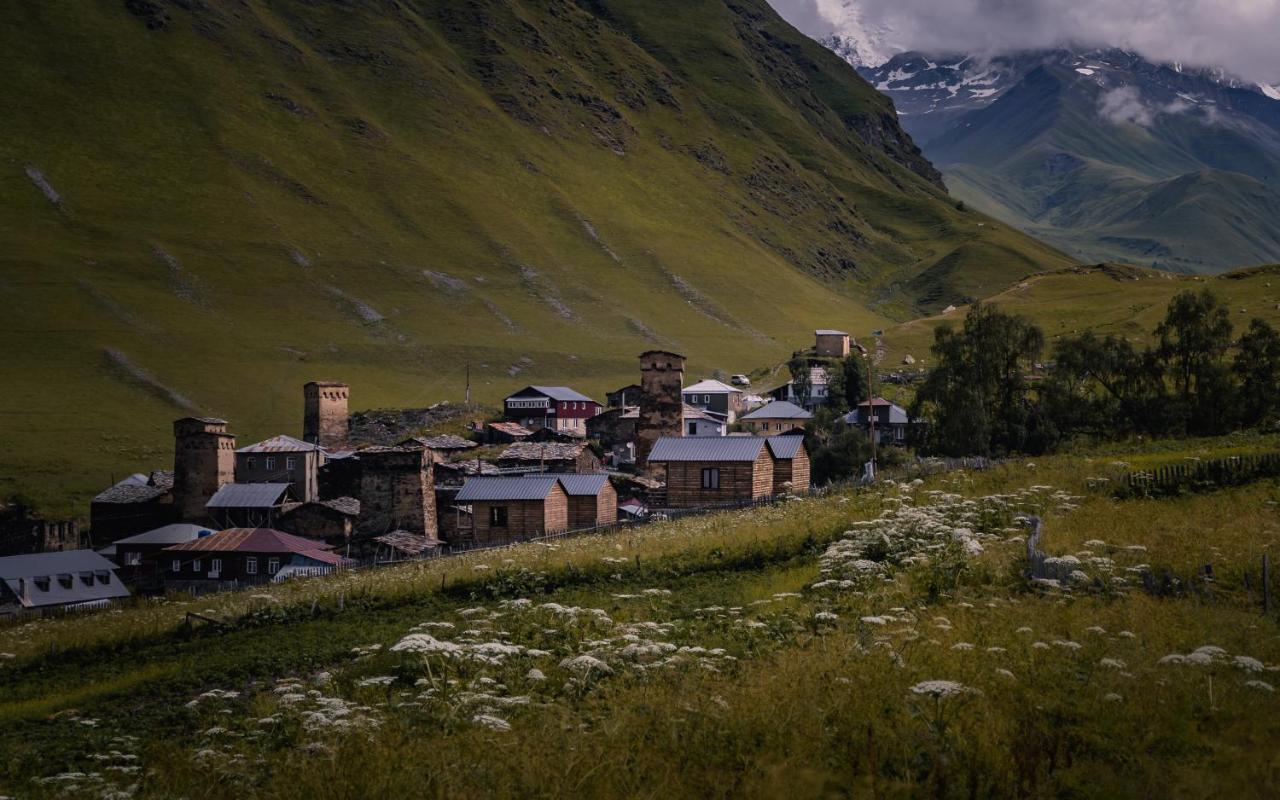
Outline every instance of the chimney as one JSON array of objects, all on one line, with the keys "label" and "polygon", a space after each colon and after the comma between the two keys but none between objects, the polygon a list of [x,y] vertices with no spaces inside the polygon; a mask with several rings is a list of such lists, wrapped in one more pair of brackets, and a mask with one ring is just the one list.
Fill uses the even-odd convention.
[{"label": "chimney", "polygon": [[349,423],[348,401],[349,397],[349,387],[346,383],[313,381],[304,385],[304,409],[303,440],[330,450],[343,448],[347,443]]}]

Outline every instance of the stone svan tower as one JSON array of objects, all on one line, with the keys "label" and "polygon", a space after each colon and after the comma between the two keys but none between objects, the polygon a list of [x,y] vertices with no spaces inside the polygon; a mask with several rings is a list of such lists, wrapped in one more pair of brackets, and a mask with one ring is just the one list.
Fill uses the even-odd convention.
[{"label": "stone svan tower", "polygon": [[327,449],[340,449],[346,445],[348,434],[348,409],[349,387],[346,383],[314,381],[304,384],[304,411],[303,440]]},{"label": "stone svan tower", "polygon": [[681,355],[664,351],[647,351],[640,356],[641,380],[641,389],[639,401],[639,419],[636,432],[636,468],[643,473],[648,471],[648,456],[658,438],[665,436],[683,436],[683,378],[686,358]]},{"label": "stone svan tower", "polygon": [[438,539],[432,452],[424,448],[374,447],[360,450],[358,454],[361,466],[360,497],[360,512],[355,531],[357,535],[370,536],[380,535],[399,530]]},{"label": "stone svan tower", "polygon": [[204,519],[206,503],[220,487],[234,481],[235,449],[235,435],[227,432],[227,422],[221,419],[188,417],[174,421],[175,450],[173,494],[175,510],[181,520]]}]

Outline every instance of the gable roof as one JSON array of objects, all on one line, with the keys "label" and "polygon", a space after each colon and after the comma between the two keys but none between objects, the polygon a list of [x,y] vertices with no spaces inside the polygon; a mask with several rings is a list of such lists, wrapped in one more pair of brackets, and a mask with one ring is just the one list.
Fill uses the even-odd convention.
[{"label": "gable roof", "polygon": [[649,462],[696,462],[700,461],[719,462],[737,461],[750,462],[756,460],[765,446],[765,437],[747,436],[745,437],[662,437],[657,440],[649,456]]},{"label": "gable roof", "polygon": [[432,450],[463,450],[478,447],[476,443],[462,437],[454,435],[426,436],[411,437],[399,442],[399,446],[419,446]]},{"label": "gable roof", "polygon": [[804,436],[774,436],[766,439],[772,455],[778,459],[789,460],[795,458],[803,446]]},{"label": "gable roof", "polygon": [[165,552],[236,552],[259,553],[300,553],[309,555],[311,551],[328,551],[333,545],[268,528],[230,528],[213,534],[166,548]]},{"label": "gable roof", "polygon": [[530,385],[508,396],[508,399],[533,394],[540,394],[557,401],[574,401],[597,402],[590,398],[568,387],[560,386],[544,386]]},{"label": "gable roof", "polygon": [[711,379],[705,379],[683,389],[683,393],[742,393],[742,390],[719,381]]},{"label": "gable roof", "polygon": [[117,503],[121,504],[150,502],[158,499],[170,492],[173,486],[173,473],[169,471],[154,471],[149,476],[139,473],[128,476],[94,497],[92,503]]},{"label": "gable roof", "polygon": [[812,419],[812,413],[791,402],[782,400],[775,400],[746,415],[741,419],[748,420],[771,419]]},{"label": "gable roof", "polygon": [[690,405],[683,406],[683,416],[685,420],[700,419],[710,421],[722,425],[726,424],[725,416],[712,413]]},{"label": "gable roof", "polygon": [[212,535],[213,530],[203,526],[181,523],[167,525],[142,533],[117,540],[114,545],[129,544],[176,544],[193,540],[205,536]]},{"label": "gable roof", "polygon": [[488,427],[503,433],[516,437],[526,437],[532,435],[532,431],[514,422],[496,422],[489,423]]},{"label": "gable roof", "polygon": [[608,482],[608,475],[603,473],[574,474],[554,473],[542,473],[533,475],[525,475],[524,479],[554,478],[559,480],[566,493],[571,496],[598,496]]},{"label": "gable roof", "polygon": [[441,540],[402,530],[398,530],[380,536],[374,537],[374,541],[387,546],[406,555],[419,555],[424,552],[442,546]]},{"label": "gable roof", "polygon": [[467,480],[455,498],[455,502],[466,503],[477,501],[505,501],[544,500],[556,486],[562,486],[557,478],[542,476],[527,476],[525,477],[474,477]]},{"label": "gable roof", "polygon": [[236,450],[237,453],[247,453],[245,454],[284,452],[308,452],[322,449],[319,445],[306,442],[287,435],[278,435],[276,436]]},{"label": "gable roof", "polygon": [[232,483],[221,486],[205,505],[207,509],[222,508],[242,509],[251,508],[272,508],[282,503],[290,488],[289,483],[260,483],[244,484]]},{"label": "gable roof", "polygon": [[115,573],[116,565],[92,550],[74,550],[4,557],[0,559],[0,578],[16,598],[17,604],[25,608],[33,608],[75,604],[101,602],[129,596],[129,592]]}]

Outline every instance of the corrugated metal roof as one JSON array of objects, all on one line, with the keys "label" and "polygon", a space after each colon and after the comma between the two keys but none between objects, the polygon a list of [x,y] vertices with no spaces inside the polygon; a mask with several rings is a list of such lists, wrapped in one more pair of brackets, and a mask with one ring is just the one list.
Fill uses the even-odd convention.
[{"label": "corrugated metal roof", "polygon": [[812,417],[812,413],[788,401],[780,400],[775,400],[744,416],[743,420],[776,419],[808,419]]},{"label": "corrugated metal roof", "polygon": [[236,552],[259,553],[304,553],[329,550],[333,547],[320,541],[297,536],[269,528],[231,528],[207,536],[166,548],[164,552]]},{"label": "corrugated metal roof", "polygon": [[290,487],[289,483],[265,483],[243,484],[232,483],[221,486],[206,504],[206,508],[212,509],[217,508],[245,509],[252,508],[271,508],[281,504]]},{"label": "corrugated metal roof", "polygon": [[456,502],[465,503],[477,501],[500,501],[543,500],[559,482],[556,477],[528,476],[526,477],[474,477],[467,479],[456,498]]},{"label": "corrugated metal roof", "polygon": [[544,478],[554,478],[559,480],[568,495],[575,496],[597,496],[608,482],[608,476],[603,473],[579,474],[555,473],[543,473],[534,475],[525,475],[524,479],[533,480]]},{"label": "corrugated metal roof", "polygon": [[532,385],[525,388],[508,397],[513,398],[525,396],[531,392],[541,394],[558,401],[577,401],[596,402],[590,398],[568,387],[560,386],[542,386]]},{"label": "corrugated metal roof", "polygon": [[803,445],[803,436],[776,436],[767,438],[768,445],[774,457],[780,459],[794,459]]},{"label": "corrugated metal roof", "polygon": [[205,527],[191,524],[177,523],[164,526],[143,533],[117,540],[114,544],[177,544],[210,535],[215,531]]},{"label": "corrugated metal roof", "polygon": [[308,452],[322,449],[318,445],[306,442],[287,435],[279,435],[239,449],[237,453],[300,452]]},{"label": "corrugated metal roof", "polygon": [[713,379],[705,379],[683,389],[683,393],[741,393],[742,390]]},{"label": "corrugated metal roof", "polygon": [[753,461],[758,458],[766,440],[762,437],[662,437],[657,440],[649,456],[649,462],[688,461]]},{"label": "corrugated metal roof", "polygon": [[130,592],[121,582],[115,573],[116,565],[92,550],[76,550],[5,557],[0,559],[0,578],[17,599],[17,603],[25,608],[34,608],[103,602],[130,596]]}]

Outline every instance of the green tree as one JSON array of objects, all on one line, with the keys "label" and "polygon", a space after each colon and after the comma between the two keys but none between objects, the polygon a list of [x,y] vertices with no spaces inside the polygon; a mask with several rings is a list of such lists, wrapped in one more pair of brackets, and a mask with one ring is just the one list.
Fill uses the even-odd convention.
[{"label": "green tree", "polygon": [[918,391],[909,414],[929,421],[922,444],[929,450],[951,455],[989,455],[1016,452],[1040,452],[1051,446],[1057,435],[1033,401],[1026,374],[1044,348],[1043,332],[1025,320],[980,303],[972,307],[960,332],[945,324],[936,331],[932,351],[936,366]]},{"label": "green tree", "polygon": [[1054,348],[1055,361],[1041,394],[1044,411],[1062,434],[1084,434],[1107,439],[1133,431],[1157,435],[1167,433],[1172,423],[1162,367],[1150,350],[1139,350],[1126,340],[1115,336],[1099,337],[1090,331],[1081,335],[1060,340]]},{"label": "green tree", "polygon": [[1242,421],[1249,426],[1274,420],[1280,405],[1280,335],[1265,321],[1255,318],[1239,342],[1239,349],[1233,363],[1233,372],[1239,381],[1239,405]]},{"label": "green tree", "polygon": [[792,391],[799,405],[804,406],[808,404],[812,388],[810,366],[807,358],[800,356],[794,358],[787,364],[791,378]]},{"label": "green tree", "polygon": [[1198,434],[1222,433],[1231,426],[1235,394],[1223,358],[1231,342],[1232,328],[1227,309],[1211,291],[1204,289],[1198,292],[1183,291],[1171,299],[1165,318],[1155,330],[1158,341],[1155,354],[1166,369],[1177,403],[1175,410],[1185,431]]},{"label": "green tree", "polygon": [[866,363],[860,355],[855,354],[832,362],[826,366],[827,373],[828,407],[834,411],[843,414],[854,408],[861,402],[867,399]]}]

